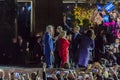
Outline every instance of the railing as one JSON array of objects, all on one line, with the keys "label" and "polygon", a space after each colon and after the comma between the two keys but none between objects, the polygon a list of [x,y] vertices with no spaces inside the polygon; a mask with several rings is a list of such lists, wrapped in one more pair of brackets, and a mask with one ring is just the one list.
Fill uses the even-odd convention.
[{"label": "railing", "polygon": [[[76,0],[63,0],[63,3],[76,3]],[[78,3],[86,3],[86,0],[78,0]]]},{"label": "railing", "polygon": [[[99,3],[97,2],[104,3],[111,2],[115,2],[115,0],[104,0],[106,1],[102,0],[63,0],[63,3],[76,3],[74,2],[78,1],[78,3]],[[120,3],[120,0],[116,1],[119,3]]]}]

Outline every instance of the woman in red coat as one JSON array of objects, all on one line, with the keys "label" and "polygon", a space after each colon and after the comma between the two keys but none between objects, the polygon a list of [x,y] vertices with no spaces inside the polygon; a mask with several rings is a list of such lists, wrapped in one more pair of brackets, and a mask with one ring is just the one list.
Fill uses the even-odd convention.
[{"label": "woman in red coat", "polygon": [[60,37],[59,40],[59,55],[61,59],[61,66],[64,67],[64,64],[67,63],[68,63],[69,54],[69,50],[68,49],[70,44],[68,40],[66,38],[66,31],[62,31],[59,36]]}]

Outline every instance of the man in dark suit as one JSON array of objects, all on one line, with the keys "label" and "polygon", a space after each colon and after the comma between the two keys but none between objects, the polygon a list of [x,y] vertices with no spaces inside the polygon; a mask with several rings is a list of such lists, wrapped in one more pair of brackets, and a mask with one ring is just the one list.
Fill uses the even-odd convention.
[{"label": "man in dark suit", "polygon": [[18,61],[18,65],[25,65],[25,59],[26,55],[27,43],[23,40],[21,36],[18,36],[18,53],[17,57]]},{"label": "man in dark suit", "polygon": [[80,44],[79,46],[80,40],[80,38],[81,34],[79,33],[80,29],[80,27],[78,26],[76,27],[74,27],[73,30],[74,34],[73,34],[71,43],[70,48],[70,63],[71,63],[73,67],[77,67],[78,63],[78,55],[79,57],[78,52],[79,48]]},{"label": "man in dark suit", "polygon": [[34,45],[34,50],[33,48],[34,55],[33,56],[34,60],[37,64],[41,63],[41,59],[43,58],[43,49],[42,42],[41,38],[42,40],[41,36],[39,36],[35,39],[37,39]]}]

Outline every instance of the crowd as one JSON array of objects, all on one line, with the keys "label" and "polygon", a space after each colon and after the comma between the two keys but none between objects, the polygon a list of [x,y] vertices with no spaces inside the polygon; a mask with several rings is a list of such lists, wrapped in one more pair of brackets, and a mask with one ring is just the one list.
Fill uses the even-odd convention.
[{"label": "crowd", "polygon": [[[71,19],[67,20],[67,16],[64,15],[64,19],[66,16],[66,19],[64,21],[64,26],[53,27],[52,25],[48,25],[46,28],[46,31],[41,34],[38,33],[37,35],[32,38],[30,38],[27,41],[20,36],[17,37],[12,40],[12,43],[9,48],[8,55],[4,54],[5,53],[3,50],[2,54],[3,53],[0,57],[1,61],[4,62],[4,57],[8,57],[10,61],[11,64],[25,65],[25,64],[29,63],[29,61],[34,64],[40,64],[41,67],[43,62],[44,62],[47,64],[47,68],[63,68],[66,64],[71,66],[71,68],[85,68],[90,64],[96,62],[101,62],[101,60],[105,60],[107,65],[108,66],[112,66],[115,64],[120,64],[119,57],[120,59],[120,49],[119,30],[119,16],[116,15],[114,11],[109,13],[109,17],[107,15],[107,20],[106,17],[104,20],[104,16],[108,14],[104,11],[99,13],[103,19],[103,23],[100,25],[95,25],[86,27],[88,28],[80,27],[79,25],[79,21],[77,20],[74,21],[75,25],[74,23],[73,25]],[[108,20],[108,17],[109,18],[111,19]]]},{"label": "crowd", "polygon": [[27,42],[20,36],[19,35],[17,39],[15,38],[13,39],[13,43],[10,49],[12,53],[12,56],[11,63],[16,64],[25,65],[27,60],[31,60],[30,59],[34,60],[35,64],[42,64],[42,62],[46,62],[47,66],[47,68],[63,68],[65,64],[67,64],[71,66],[72,68],[85,67],[90,63],[96,62],[100,62],[102,58],[103,59],[107,61],[107,62],[111,64],[111,66],[115,64],[120,64],[119,57],[120,57],[119,52],[120,47],[119,46],[119,38],[116,37],[109,33],[105,32],[104,28],[96,32],[98,32],[99,33],[95,33],[95,30],[92,28],[90,28],[84,31],[85,32],[80,32],[80,27],[78,26],[73,27],[73,30],[69,31],[69,34],[68,31],[64,31],[61,26],[57,27],[55,31],[54,27],[52,25],[48,25],[46,29],[46,32],[41,36],[38,34],[34,40],[32,42],[34,43],[28,42]]},{"label": "crowd", "polygon": [[[119,61],[120,55],[120,19],[119,14],[118,16],[116,12],[105,13],[107,12],[103,11],[98,14],[103,18],[102,24],[99,25],[87,26],[87,28],[81,27],[79,25],[79,21],[77,20],[74,21],[75,24],[72,24],[71,19],[67,19],[68,16],[64,15],[64,26],[53,27],[53,25],[49,25],[46,27],[46,31],[42,34],[38,34],[31,39],[27,40],[27,41],[22,38],[22,36],[18,36],[18,37],[13,39],[12,42],[11,46],[9,50],[10,55],[7,55],[10,60],[11,63],[14,64],[23,65],[27,65],[28,61],[34,61],[33,64],[39,64],[39,67],[42,67],[43,64],[43,71],[42,78],[39,74],[39,70],[36,72],[29,74],[31,73],[19,73],[14,71],[9,73],[9,76],[10,80],[42,80],[40,79],[47,80],[98,80],[119,80],[120,78],[120,59]],[[59,68],[61,69],[57,69],[51,73],[46,72],[46,68],[50,69],[55,68]],[[4,72],[2,69],[0,75],[0,80],[4,80]],[[0,57],[1,60],[4,61],[4,56],[6,56],[3,51],[2,53],[3,53]]]},{"label": "crowd", "polygon": [[[46,27],[46,31],[43,36],[42,41],[43,49],[43,53],[47,66],[47,68],[58,67],[64,67],[65,64],[69,64],[72,68],[85,68],[89,65],[88,64],[96,62],[101,62],[101,60],[105,60],[107,62],[104,64],[108,64],[109,67],[114,65],[115,64],[120,64],[119,57],[120,59],[120,44],[119,33],[120,27],[119,23],[120,23],[119,17],[119,13],[118,12],[114,10],[110,12],[107,12],[104,10],[100,12],[98,12],[102,19],[102,21],[100,25],[96,25],[89,27],[89,26],[86,28],[80,27],[79,24],[80,23],[78,20],[74,20],[74,23],[76,24],[72,24],[72,20],[71,20],[70,16],[64,15],[64,27],[58,26],[60,27],[55,28],[51,25],[49,25]],[[69,20],[68,18],[69,16]]]},{"label": "crowd", "polygon": [[[71,34],[69,34],[67,35],[66,31],[62,30],[62,27],[58,26],[60,27],[57,28],[58,34],[54,37],[54,39],[52,34],[54,33],[53,28],[53,26],[49,25],[47,28],[45,35],[44,33],[43,42],[43,51],[44,49],[43,53],[44,53],[47,65],[48,68],[52,67],[53,64],[55,68],[56,67],[64,67],[64,65],[69,63],[71,66],[72,67],[76,68],[81,67],[87,67],[88,63],[99,62],[103,59],[107,61],[109,65],[107,66],[111,66],[115,64],[120,64],[119,59],[119,51],[120,47],[119,45],[120,43],[119,38],[118,38],[114,36],[104,32],[104,30],[100,30],[97,34],[96,36],[93,29],[89,29],[82,33],[79,32],[80,30],[79,26],[77,26],[73,28],[73,33],[71,30]],[[112,38],[109,41],[109,39],[111,36]]]},{"label": "crowd", "polygon": [[120,66],[116,65],[115,65],[111,67],[102,66],[100,63],[96,62],[93,64],[89,64],[87,68],[85,69],[71,69],[70,66],[66,66],[65,68],[55,69],[51,71],[50,71],[46,69],[46,65],[47,64],[43,63],[43,68],[42,70],[36,69],[38,70],[34,70],[28,71],[30,72],[23,70],[25,69],[21,69],[21,71],[18,71],[14,69],[11,69],[6,72],[5,70],[0,69],[0,80],[119,80],[120,78]]}]

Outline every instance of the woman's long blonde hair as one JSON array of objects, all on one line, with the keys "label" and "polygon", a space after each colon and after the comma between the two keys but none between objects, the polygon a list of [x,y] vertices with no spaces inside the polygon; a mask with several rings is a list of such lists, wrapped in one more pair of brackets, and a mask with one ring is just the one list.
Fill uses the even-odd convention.
[{"label": "woman's long blonde hair", "polygon": [[58,26],[57,29],[59,32],[62,32],[63,30],[62,26]]},{"label": "woman's long blonde hair", "polygon": [[61,31],[59,35],[59,38],[64,38],[62,37],[66,36],[66,31]]}]

